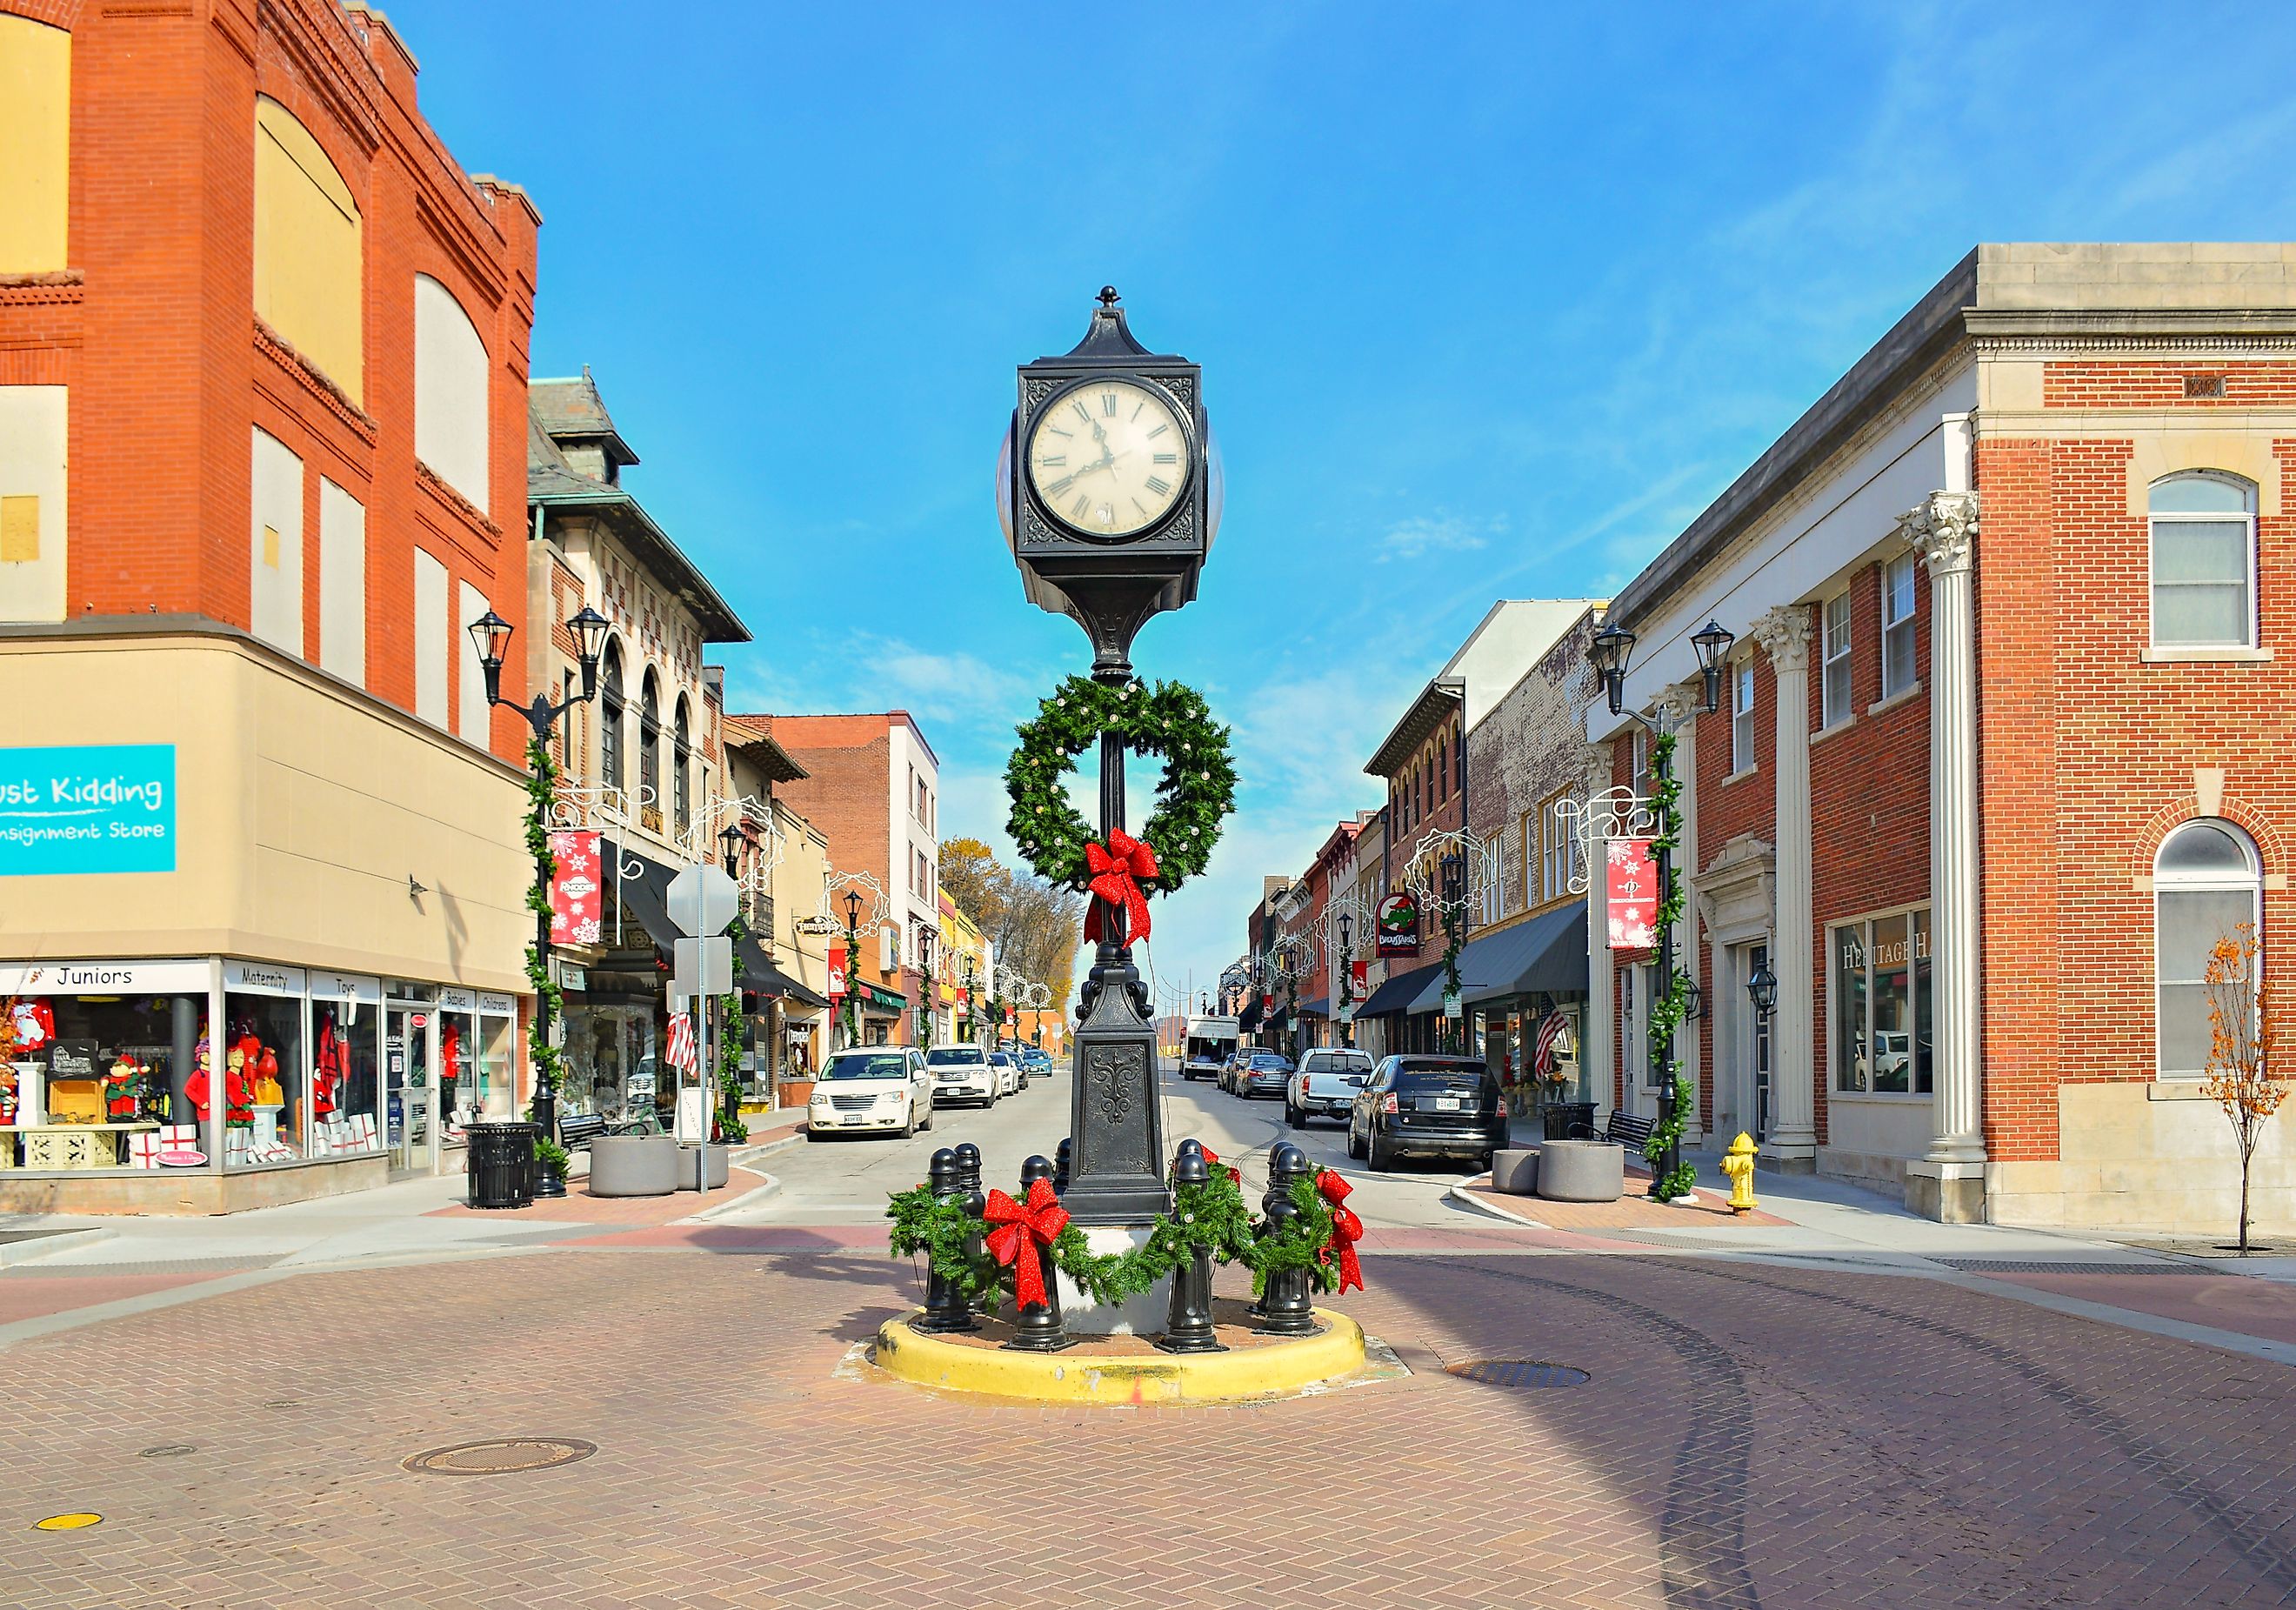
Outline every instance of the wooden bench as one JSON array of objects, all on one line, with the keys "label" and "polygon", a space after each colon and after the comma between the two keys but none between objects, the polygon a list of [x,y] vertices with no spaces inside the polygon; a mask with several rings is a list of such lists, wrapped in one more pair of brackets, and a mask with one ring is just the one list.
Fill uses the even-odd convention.
[{"label": "wooden bench", "polygon": [[560,1144],[570,1151],[586,1146],[589,1142],[605,1132],[607,1127],[603,1118],[593,1114],[562,1115],[558,1121]]},{"label": "wooden bench", "polygon": [[1603,1139],[1624,1147],[1630,1156],[1641,1158],[1653,1131],[1654,1124],[1652,1120],[1614,1110],[1608,1120]]}]

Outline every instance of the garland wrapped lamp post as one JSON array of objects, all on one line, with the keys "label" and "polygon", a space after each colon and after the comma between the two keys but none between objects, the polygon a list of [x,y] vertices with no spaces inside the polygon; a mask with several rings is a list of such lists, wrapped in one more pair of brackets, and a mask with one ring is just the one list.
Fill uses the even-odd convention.
[{"label": "garland wrapped lamp post", "polygon": [[[1688,1193],[1694,1173],[1680,1161],[1679,1142],[1685,1125],[1684,1107],[1694,1099],[1694,1089],[1672,1067],[1673,1038],[1689,1009],[1692,979],[1673,968],[1672,930],[1682,911],[1683,899],[1674,859],[1681,828],[1675,808],[1681,790],[1670,765],[1680,720],[1661,701],[1652,716],[1625,707],[1624,679],[1636,641],[1636,634],[1615,623],[1606,623],[1590,643],[1589,660],[1603,684],[1611,714],[1629,716],[1652,733],[1651,771],[1657,834],[1652,846],[1660,891],[1654,948],[1657,977],[1648,1029],[1650,1058],[1661,1093],[1660,1116],[1646,1154],[1654,1167],[1650,1196],[1665,1201]],[[1691,636],[1702,678],[1698,711],[1711,714],[1719,709],[1722,676],[1734,635],[1711,620]]]},{"label": "garland wrapped lamp post", "polygon": [[857,918],[864,899],[858,889],[849,889],[843,899],[847,909],[844,1013],[845,1045],[849,1047],[859,1044],[857,1023]]},{"label": "garland wrapped lamp post", "polygon": [[[1006,773],[1012,839],[1038,875],[1093,894],[1085,937],[1097,945],[1079,996],[1071,1098],[1072,1172],[1062,1205],[1082,1228],[1117,1227],[1139,1238],[1169,1208],[1149,1001],[1130,947],[1149,932],[1145,884],[1165,894],[1203,869],[1234,795],[1226,734],[1192,688],[1136,681],[1129,655],[1135,636],[1148,619],[1192,601],[1220,513],[1219,464],[1210,440],[1199,365],[1150,350],[1132,336],[1114,289],[1103,288],[1084,338],[1072,350],[1019,366],[1016,404],[1002,448],[996,489],[1000,519],[1030,603],[1078,621],[1094,650],[1090,678],[1070,677],[1024,727]],[[1125,768],[1129,749],[1164,758],[1156,809],[1137,840],[1128,831]],[[1099,765],[1098,842],[1068,801],[1062,781],[1070,763],[1096,742]]]},{"label": "garland wrapped lamp post", "polygon": [[936,982],[932,970],[934,936],[930,931],[921,928],[915,937],[920,980],[920,999],[917,1020],[917,1045],[929,1050],[933,1043]]},{"label": "garland wrapped lamp post", "polygon": [[530,1114],[539,1128],[537,1195],[564,1196],[563,1155],[558,1146],[555,1105],[561,1057],[553,1037],[552,1024],[562,1006],[561,994],[551,972],[553,913],[550,891],[556,867],[549,847],[549,809],[559,773],[547,744],[558,719],[575,705],[596,696],[600,659],[610,622],[587,605],[565,623],[576,645],[581,674],[581,692],[554,703],[540,693],[524,708],[502,697],[499,683],[515,628],[490,609],[467,627],[482,666],[488,704],[515,708],[529,721],[529,810],[526,830],[529,849],[535,861],[535,881],[527,900],[536,915],[536,939],[528,958],[528,973],[537,998],[529,1047],[535,1077]]}]

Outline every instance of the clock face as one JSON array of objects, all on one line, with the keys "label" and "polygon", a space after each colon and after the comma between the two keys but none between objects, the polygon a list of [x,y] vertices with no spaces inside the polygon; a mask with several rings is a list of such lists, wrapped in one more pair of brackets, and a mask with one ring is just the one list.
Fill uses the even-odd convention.
[{"label": "clock face", "polygon": [[1029,481],[1046,508],[1069,527],[1089,535],[1121,537],[1144,530],[1166,515],[1186,487],[1191,453],[1187,433],[1170,397],[1157,388],[1127,380],[1086,381],[1061,394],[1032,422],[1027,461]]}]

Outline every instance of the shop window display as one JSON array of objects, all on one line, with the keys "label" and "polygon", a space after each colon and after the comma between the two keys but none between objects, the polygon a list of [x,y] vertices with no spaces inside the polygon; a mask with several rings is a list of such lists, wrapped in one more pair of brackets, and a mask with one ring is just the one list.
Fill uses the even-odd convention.
[{"label": "shop window display", "polygon": [[79,1169],[151,1165],[155,1149],[136,1138],[156,1138],[162,1125],[189,1120],[183,1084],[193,1067],[206,1001],[202,994],[141,992],[76,996],[24,995],[0,998],[0,1168]]},{"label": "shop window display", "polygon": [[[305,1076],[304,1006],[299,990],[296,994],[228,993],[226,998],[226,1028],[221,1054],[226,1163],[231,1168],[300,1160],[312,1138],[309,1082]],[[219,1094],[210,1088],[209,1101]]]}]

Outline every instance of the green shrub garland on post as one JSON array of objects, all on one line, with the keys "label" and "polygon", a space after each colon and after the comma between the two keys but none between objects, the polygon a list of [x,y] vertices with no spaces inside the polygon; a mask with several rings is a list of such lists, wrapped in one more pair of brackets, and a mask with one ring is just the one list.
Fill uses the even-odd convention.
[{"label": "green shrub garland on post", "polygon": [[[1289,1194],[1298,1212],[1281,1233],[1250,1214],[1239,1181],[1223,1166],[1215,1165],[1209,1182],[1191,1187],[1173,1183],[1174,1208],[1154,1220],[1146,1243],[1125,1253],[1093,1254],[1080,1228],[1071,1224],[1056,1238],[1051,1249],[1055,1268],[1100,1304],[1112,1306],[1148,1292],[1192,1256],[1193,1245],[1209,1245],[1218,1263],[1240,1263],[1252,1270],[1255,1295],[1262,1292],[1270,1273],[1306,1268],[1324,1292],[1335,1288],[1339,1270],[1326,1257],[1335,1215],[1311,1176],[1293,1182]],[[895,1256],[926,1255],[931,1267],[978,1307],[1009,1297],[1013,1271],[985,1251],[968,1252],[967,1235],[975,1227],[958,1199],[938,1200],[922,1184],[890,1198],[890,1250]]]},{"label": "green shrub garland on post", "polygon": [[[748,1140],[748,1129],[740,1112],[741,1097],[740,1063],[743,1034],[735,1026],[743,1024],[741,991],[737,987],[721,998],[720,1024],[717,1073],[719,1097],[718,1124],[721,1142],[739,1145]],[[726,934],[736,947],[748,932],[742,919],[737,915],[729,924]]]},{"label": "green shrub garland on post", "polygon": [[[528,746],[526,788],[529,803],[526,830],[527,846],[536,869],[536,877],[525,904],[539,918],[552,916],[551,886],[556,870],[547,826],[560,771],[543,739],[534,736]],[[550,1038],[550,1025],[563,1019],[564,999],[537,944],[528,944],[525,971],[538,1002],[529,1027],[529,1047],[537,1096],[545,1090],[555,1096],[562,1079],[562,1056]]]},{"label": "green shrub garland on post", "polygon": [[[1685,911],[1680,874],[1673,858],[1679,842],[1678,801],[1682,788],[1670,766],[1677,735],[1667,732],[1655,737],[1651,760],[1655,778],[1653,802],[1661,831],[1652,845],[1652,854],[1666,856],[1668,876],[1657,914],[1658,931],[1669,936]],[[1678,1146],[1685,1128],[1686,1113],[1697,1098],[1694,1087],[1685,1074],[1675,1069],[1673,1099],[1660,1122],[1654,1126],[1643,1154],[1654,1171],[1652,1195],[1663,1202],[1691,1194],[1695,1182],[1695,1169],[1681,1162],[1670,1171],[1659,1175],[1670,1151]],[[1649,1056],[1669,1062],[1674,1037],[1687,1012],[1691,982],[1687,969],[1669,965],[1669,991],[1652,1002],[1648,1032]]]}]

